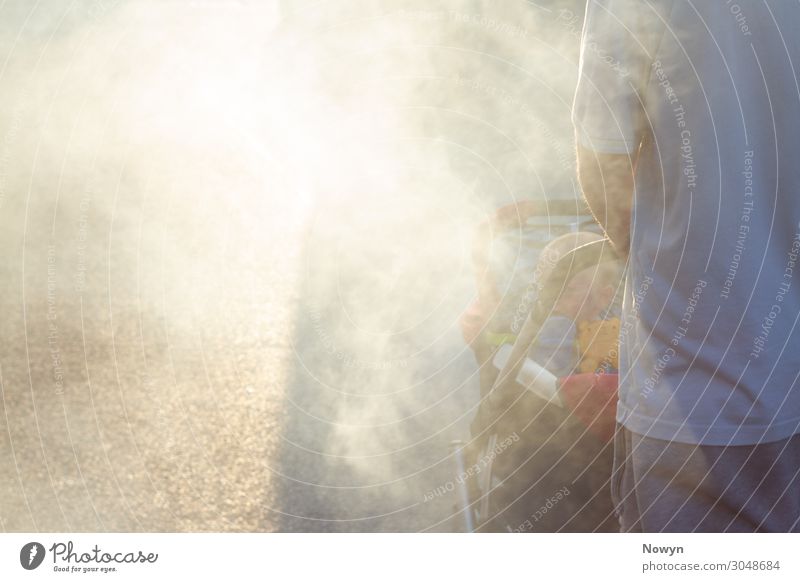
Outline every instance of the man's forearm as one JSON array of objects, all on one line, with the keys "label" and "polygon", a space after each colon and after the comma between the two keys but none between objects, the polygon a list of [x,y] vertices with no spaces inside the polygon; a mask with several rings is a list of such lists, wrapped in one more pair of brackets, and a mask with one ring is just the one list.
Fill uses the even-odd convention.
[{"label": "man's forearm", "polygon": [[578,146],[578,172],[580,185],[590,210],[618,252],[625,257],[628,253],[630,242],[631,216],[634,190],[633,170],[636,161],[626,154],[599,154]]}]

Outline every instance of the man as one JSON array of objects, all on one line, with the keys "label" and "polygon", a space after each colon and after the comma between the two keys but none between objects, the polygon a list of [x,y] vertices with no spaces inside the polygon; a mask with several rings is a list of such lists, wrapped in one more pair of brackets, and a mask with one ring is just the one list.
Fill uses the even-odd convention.
[{"label": "man", "polygon": [[589,0],[584,27],[579,80],[573,111],[578,147],[579,176],[587,202],[619,251],[628,254],[628,275],[621,332],[621,374],[612,491],[623,531],[800,531],[800,326],[800,270],[797,263],[800,247],[800,82],[795,71],[800,69],[800,5],[795,2],[691,2],[687,0]]}]

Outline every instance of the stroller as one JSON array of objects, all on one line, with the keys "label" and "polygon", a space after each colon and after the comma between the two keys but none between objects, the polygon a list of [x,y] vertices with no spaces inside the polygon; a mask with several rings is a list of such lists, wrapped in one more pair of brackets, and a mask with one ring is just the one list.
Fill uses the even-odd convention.
[{"label": "stroller", "polygon": [[[619,320],[615,318],[576,322],[579,364],[573,373],[557,379],[541,368],[532,374],[526,368],[532,361],[526,357],[543,324],[572,277],[583,270],[618,258],[605,238],[578,247],[557,259],[542,281],[538,292],[532,292],[531,281],[533,271],[530,256],[516,262],[522,275],[507,277],[502,291],[484,248],[499,247],[510,230],[524,239],[531,218],[542,211],[537,204],[523,203],[501,209],[480,231],[474,257],[479,276],[477,301],[462,318],[462,330],[480,365],[481,402],[471,426],[471,440],[453,445],[459,474],[461,510],[467,531],[556,532],[619,531],[610,496],[612,448],[616,409]],[[552,387],[555,398],[544,397],[530,389],[533,381]],[[507,360],[498,368],[495,364],[499,350],[506,351]],[[529,281],[521,290],[517,279]]]}]

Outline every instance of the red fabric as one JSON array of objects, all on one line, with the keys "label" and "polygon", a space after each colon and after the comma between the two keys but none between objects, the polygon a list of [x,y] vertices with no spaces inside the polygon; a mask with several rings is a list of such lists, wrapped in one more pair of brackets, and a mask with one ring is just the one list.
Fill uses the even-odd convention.
[{"label": "red fabric", "polygon": [[598,373],[585,373],[568,376],[560,379],[560,386],[559,393],[563,403],[588,430],[606,442],[612,441],[616,422],[616,412],[618,396],[618,374]]}]

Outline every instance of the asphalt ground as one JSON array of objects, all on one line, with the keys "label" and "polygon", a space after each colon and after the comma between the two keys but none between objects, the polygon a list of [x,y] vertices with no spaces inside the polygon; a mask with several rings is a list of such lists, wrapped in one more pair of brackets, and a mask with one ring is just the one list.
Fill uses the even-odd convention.
[{"label": "asphalt ground", "polygon": [[[452,491],[428,501],[425,494],[454,479],[448,442],[464,435],[477,394],[475,366],[459,335],[455,317],[469,293],[468,273],[463,273],[462,288],[443,303],[443,289],[420,285],[421,266],[407,273],[383,262],[366,271],[359,260],[331,261],[330,248],[343,257],[355,257],[363,240],[312,224],[312,216],[288,226],[285,213],[275,213],[274,224],[265,224],[256,247],[220,252],[218,263],[207,254],[194,271],[183,266],[184,249],[162,246],[158,261],[141,258],[143,228],[90,240],[85,255],[51,237],[33,220],[9,249],[12,258],[3,281],[0,362],[2,393],[0,420],[0,525],[4,531],[403,531],[454,530]],[[394,257],[396,249],[373,244],[371,252]],[[438,298],[440,307],[418,318],[415,314]],[[385,271],[414,287],[385,281]]]}]

